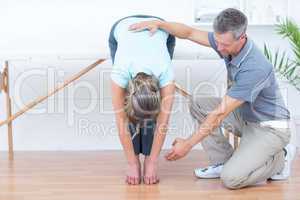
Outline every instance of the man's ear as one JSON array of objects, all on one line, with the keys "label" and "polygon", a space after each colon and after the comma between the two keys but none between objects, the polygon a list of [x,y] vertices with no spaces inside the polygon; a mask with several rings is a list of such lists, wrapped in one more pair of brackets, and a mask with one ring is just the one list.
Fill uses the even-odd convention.
[{"label": "man's ear", "polygon": [[243,33],[240,37],[240,39],[244,39],[247,38],[247,34],[245,33]]}]

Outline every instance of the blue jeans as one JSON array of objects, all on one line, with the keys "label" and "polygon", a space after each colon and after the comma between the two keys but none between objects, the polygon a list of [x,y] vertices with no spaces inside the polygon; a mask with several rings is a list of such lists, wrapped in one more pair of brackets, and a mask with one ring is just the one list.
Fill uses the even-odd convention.
[{"label": "blue jeans", "polygon": [[[150,155],[151,152],[154,135],[156,124],[155,120],[145,120],[143,126],[138,129],[140,130],[136,130],[136,124],[130,123],[128,127],[131,135],[135,154],[137,155],[141,154],[146,155]],[[109,45],[112,62],[114,63],[115,57],[116,52],[118,47],[118,43],[114,36],[114,30],[118,23],[124,19],[131,17],[150,18],[156,18],[162,20],[161,18],[153,16],[143,15],[135,15],[133,16],[129,16],[121,19],[116,22],[112,27],[110,32],[109,41]],[[173,35],[169,35],[169,36],[166,43],[170,57],[173,58],[173,56],[175,45],[175,38]],[[135,133],[138,131],[140,133]]]},{"label": "blue jeans", "polygon": [[[140,126],[139,130],[136,129],[136,125],[132,123],[129,124],[129,129],[131,136],[135,154],[137,155],[142,154],[147,156],[150,155],[152,147],[154,135],[156,124],[155,120],[152,120],[148,119],[150,120],[145,120],[142,126],[141,128]],[[139,133],[136,132],[139,131]]]}]

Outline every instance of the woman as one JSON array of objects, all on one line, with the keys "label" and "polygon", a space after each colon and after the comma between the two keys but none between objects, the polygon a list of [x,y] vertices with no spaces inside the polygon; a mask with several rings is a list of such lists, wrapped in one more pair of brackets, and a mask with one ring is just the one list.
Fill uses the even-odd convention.
[{"label": "woman", "polygon": [[[138,22],[154,19],[162,19],[151,16],[139,15],[124,18],[116,22],[112,27],[109,39],[109,44],[113,65],[113,69],[111,74],[112,84],[112,92],[113,96],[112,100],[121,143],[123,147],[128,163],[126,178],[127,184],[140,184],[141,180],[148,184],[153,184],[158,183],[159,179],[157,174],[158,166],[158,158],[164,141],[173,101],[174,89],[174,77],[171,65],[175,44],[175,38],[164,31],[159,30],[155,35],[151,36],[148,31],[135,32],[129,31],[129,26]],[[143,176],[141,170],[140,153],[145,156],[144,161]]]}]

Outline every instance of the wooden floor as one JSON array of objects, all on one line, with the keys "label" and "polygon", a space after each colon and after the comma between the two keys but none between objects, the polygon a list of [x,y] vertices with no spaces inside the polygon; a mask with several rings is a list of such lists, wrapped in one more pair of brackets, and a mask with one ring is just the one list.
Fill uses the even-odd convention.
[{"label": "wooden floor", "polygon": [[13,162],[9,162],[5,151],[0,153],[0,200],[43,200],[47,199],[56,200],[99,200],[130,199],[130,200],[141,199],[145,200],[150,199],[170,199],[174,200],[179,199],[187,200],[200,199],[211,200],[220,199],[224,200],[228,199],[233,200],[249,199],[278,200],[288,199],[289,200],[300,199],[300,157],[298,156],[293,164],[293,171],[292,175],[288,181],[274,182],[270,182],[253,187],[234,191],[224,188],[219,179],[209,180],[201,180],[194,177],[192,172],[195,167],[203,166],[206,164],[203,152],[199,151],[193,151],[188,157],[176,162],[168,162],[162,159],[160,163],[160,174],[161,180],[160,184],[149,186],[145,185],[133,186],[129,186],[124,183],[124,176],[125,160],[121,151],[103,151],[99,152],[16,152],[15,157]]}]

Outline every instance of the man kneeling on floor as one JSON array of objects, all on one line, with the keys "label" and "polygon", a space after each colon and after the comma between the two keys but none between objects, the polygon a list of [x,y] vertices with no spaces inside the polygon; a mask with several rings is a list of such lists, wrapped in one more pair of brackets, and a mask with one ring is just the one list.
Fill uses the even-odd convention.
[{"label": "man kneeling on floor", "polygon": [[[276,80],[272,64],[266,58],[246,33],[247,25],[247,17],[238,10],[229,8],[223,11],[216,17],[213,24],[214,32],[208,32],[189,27],[183,24],[156,20],[133,24],[130,29],[137,32],[148,28],[153,35],[157,29],[162,29],[177,37],[190,40],[199,44],[213,48],[225,62],[228,74],[228,91],[223,98],[194,97],[191,106],[191,114],[199,123],[199,128],[187,139],[178,138],[174,141],[172,150],[166,155],[166,159],[174,161],[183,157],[200,141],[209,158],[211,165],[206,168],[195,169],[195,175],[200,178],[220,178],[226,187],[234,189],[256,184],[269,179],[276,180],[283,180],[288,178],[290,174],[290,166],[295,150],[289,143],[290,139],[290,129],[288,125],[290,114],[285,105]],[[221,127],[230,128],[232,133],[242,138],[236,152],[222,133]]]}]

